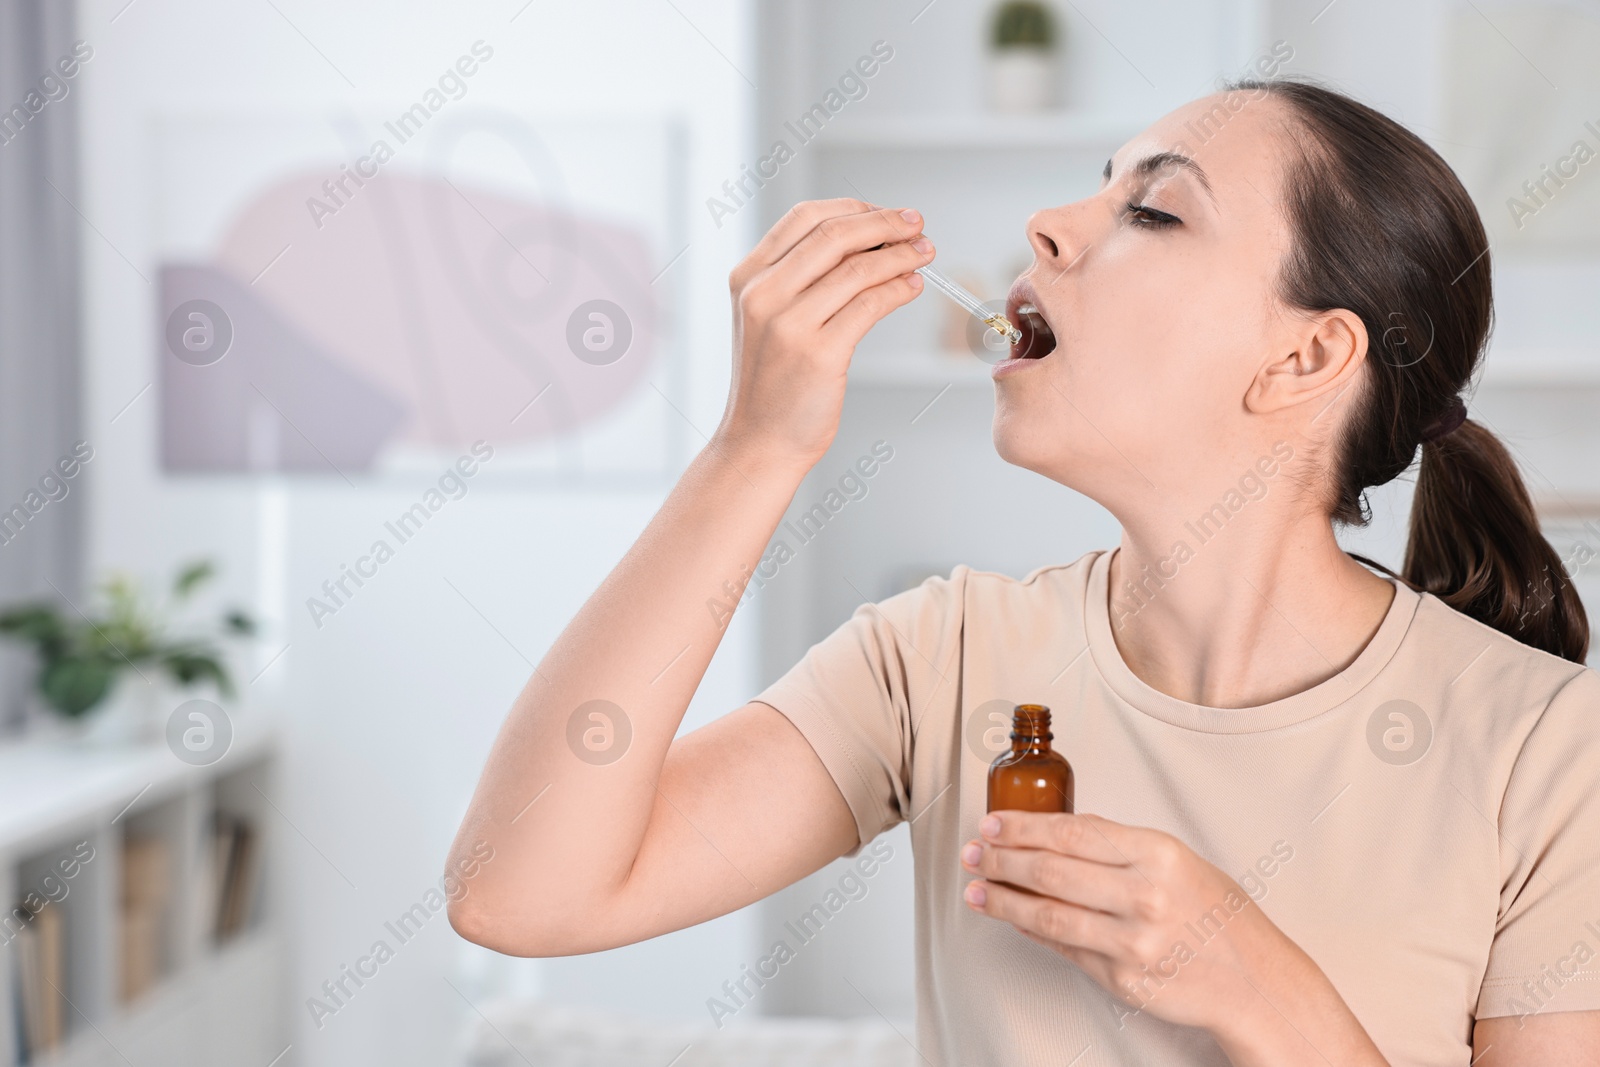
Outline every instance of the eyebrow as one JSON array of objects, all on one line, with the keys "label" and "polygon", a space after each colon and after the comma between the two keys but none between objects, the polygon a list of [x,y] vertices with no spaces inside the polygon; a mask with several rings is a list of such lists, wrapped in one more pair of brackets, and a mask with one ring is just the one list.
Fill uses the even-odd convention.
[{"label": "eyebrow", "polygon": [[[1208,196],[1215,202],[1215,196],[1205,172],[1195,160],[1180,153],[1167,151],[1145,156],[1136,161],[1131,168],[1134,174],[1147,177],[1168,167],[1179,167],[1189,171],[1196,179]],[[1103,180],[1109,181],[1112,174],[1112,161],[1108,158],[1103,173]]]}]

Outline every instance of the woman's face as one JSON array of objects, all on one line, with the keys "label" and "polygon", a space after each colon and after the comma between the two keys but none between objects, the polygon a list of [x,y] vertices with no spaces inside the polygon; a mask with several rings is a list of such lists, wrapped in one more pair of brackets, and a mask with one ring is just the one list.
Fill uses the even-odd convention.
[{"label": "woman's face", "polygon": [[995,446],[1002,458],[1080,490],[1125,519],[1169,500],[1233,481],[1292,427],[1303,425],[1304,410],[1280,408],[1264,414],[1247,409],[1246,397],[1258,375],[1304,342],[1307,320],[1280,306],[1274,281],[1291,241],[1279,183],[1293,154],[1284,105],[1258,91],[1204,97],[1167,115],[1115,152],[1098,192],[1082,200],[1038,211],[1027,222],[1036,260],[1012,288],[1007,312],[1026,334],[1016,351],[1049,349],[1049,334],[1033,338],[1018,305],[1035,304],[1056,343],[1044,358],[1006,367],[996,380]]}]

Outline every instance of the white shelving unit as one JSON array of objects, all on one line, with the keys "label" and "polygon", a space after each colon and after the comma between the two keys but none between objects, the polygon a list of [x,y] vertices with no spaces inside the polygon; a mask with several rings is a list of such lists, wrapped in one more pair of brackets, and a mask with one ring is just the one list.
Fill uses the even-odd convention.
[{"label": "white shelving unit", "polygon": [[976,387],[991,385],[991,365],[970,354],[937,350],[905,350],[859,355],[852,363],[848,374],[849,385],[887,388],[929,386],[940,388],[949,385]]},{"label": "white shelving unit", "polygon": [[1557,349],[1492,349],[1483,366],[1480,388],[1583,390],[1600,389],[1600,346],[1592,349],[1567,348]]},{"label": "white shelving unit", "polygon": [[1065,110],[1043,115],[921,115],[913,113],[844,118],[826,129],[822,144],[831,151],[888,151],[1100,150],[1119,146],[1149,124],[1149,117],[1123,117]]},{"label": "white shelving unit", "polygon": [[[57,1048],[32,1059],[44,1067],[108,1067],[131,1064],[182,1067],[231,1063],[265,1066],[287,1047],[283,971],[273,879],[278,819],[269,800],[275,793],[278,762],[275,729],[257,713],[235,716],[236,733],[227,755],[209,767],[192,767],[176,759],[163,743],[109,748],[65,741],[23,741],[0,746],[0,901],[12,906],[32,891],[59,912],[65,948],[59,996],[67,1036]],[[158,836],[166,843],[168,899],[160,911],[156,982],[129,1002],[120,995],[122,850],[127,839]],[[215,812],[247,817],[257,832],[259,888],[242,929],[219,943],[212,935],[211,888],[214,877],[210,830]],[[0,941],[0,1067],[28,1062],[19,1049],[18,940]]]}]

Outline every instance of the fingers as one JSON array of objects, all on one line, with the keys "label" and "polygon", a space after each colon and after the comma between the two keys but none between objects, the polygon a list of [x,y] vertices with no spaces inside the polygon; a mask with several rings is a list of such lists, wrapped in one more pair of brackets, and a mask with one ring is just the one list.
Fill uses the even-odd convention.
[{"label": "fingers", "polygon": [[[1144,886],[1144,879],[1130,867],[1119,865],[1114,866],[1064,855],[1045,849],[1019,849],[971,842],[963,849],[962,866],[970,872],[1083,907],[1114,914],[1126,913],[1129,903]],[[975,846],[982,850],[977,864],[968,863],[966,856]]]},{"label": "fingers", "polygon": [[757,317],[792,308],[794,322],[821,332],[829,342],[853,347],[878,320],[920,294],[923,280],[913,272],[933,259],[932,245],[921,234],[922,218],[918,212],[879,208],[860,200],[845,198],[799,203],[774,226],[744,261],[730,275],[730,286],[737,308]]},{"label": "fingers", "polygon": [[763,236],[741,266],[753,275],[779,262],[804,238],[820,224],[829,219],[884,210],[855,198],[838,198],[823,200],[803,201],[796,204]]},{"label": "fingers", "polygon": [[858,344],[872,326],[890,312],[914,299],[923,289],[923,280],[920,275],[913,273],[899,276],[861,292],[824,324],[822,333],[831,340],[853,347]]},{"label": "fingers", "polygon": [[772,271],[771,283],[792,295],[799,295],[843,263],[852,254],[866,252],[879,245],[892,245],[911,241],[921,235],[921,215],[907,208],[911,218],[907,219],[900,211],[881,209],[862,213],[832,216],[822,219],[785,254]]},{"label": "fingers", "polygon": [[1108,914],[992,882],[976,881],[967,886],[965,898],[970,906],[990,917],[1008,922],[1023,932],[1030,932],[1051,942],[1116,958],[1125,954],[1126,930],[1119,920]]},{"label": "fingers", "polygon": [[797,310],[820,325],[833,317],[846,305],[866,290],[909,274],[934,259],[934,245],[923,236],[909,242],[898,242],[877,250],[854,253],[846,257],[801,294],[796,302]]},{"label": "fingers", "polygon": [[[1157,831],[1130,826],[1089,814],[1044,813],[1014,810],[990,812],[979,824],[985,841],[1009,847],[1047,849],[1060,854],[1105,864],[1137,866],[1161,846],[1155,839],[1168,837]],[[992,819],[999,822],[998,832],[991,834],[984,827]]]}]

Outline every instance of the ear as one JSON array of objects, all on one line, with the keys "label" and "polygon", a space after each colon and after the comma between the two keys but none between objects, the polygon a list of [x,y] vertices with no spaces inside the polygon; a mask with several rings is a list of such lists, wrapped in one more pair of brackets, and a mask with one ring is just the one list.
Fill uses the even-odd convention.
[{"label": "ear", "polygon": [[1359,316],[1345,309],[1334,309],[1302,322],[1298,331],[1289,335],[1290,352],[1269,358],[1251,382],[1244,399],[1247,410],[1260,414],[1276,412],[1325,395],[1335,395],[1347,388],[1364,362],[1368,348],[1368,332]]}]

